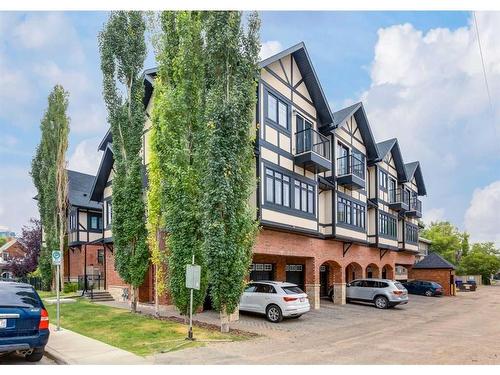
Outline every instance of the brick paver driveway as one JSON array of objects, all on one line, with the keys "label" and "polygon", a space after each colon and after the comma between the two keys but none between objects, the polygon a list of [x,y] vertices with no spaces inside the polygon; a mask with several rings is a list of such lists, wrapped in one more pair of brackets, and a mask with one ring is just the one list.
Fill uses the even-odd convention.
[{"label": "brick paver driveway", "polygon": [[[260,317],[243,315],[235,327],[264,334],[262,337],[242,342],[228,343],[212,343],[208,346],[157,355],[153,358],[155,363],[168,364],[500,364],[500,287],[480,287],[477,292],[462,293],[455,297],[427,297],[411,295],[409,304],[389,310],[379,310],[369,305],[355,304],[337,306],[328,301],[324,301],[320,310],[310,312],[297,320],[286,320],[279,324],[271,324]],[[212,313],[200,314],[200,320],[211,321],[216,315]]]}]

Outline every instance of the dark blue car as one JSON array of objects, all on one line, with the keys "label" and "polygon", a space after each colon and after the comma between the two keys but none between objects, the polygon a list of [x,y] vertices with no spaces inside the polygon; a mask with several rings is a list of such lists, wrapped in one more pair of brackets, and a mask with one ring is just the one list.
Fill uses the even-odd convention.
[{"label": "dark blue car", "polygon": [[44,349],[49,337],[49,323],[48,314],[39,296],[32,286],[27,284],[12,282],[0,282],[0,354],[15,352],[25,356],[26,360],[33,362],[40,361],[44,353]]},{"label": "dark blue car", "polygon": [[443,294],[443,287],[439,284],[433,281],[421,280],[414,280],[407,282],[403,283],[403,284],[410,294],[418,294],[428,296],[435,296]]}]

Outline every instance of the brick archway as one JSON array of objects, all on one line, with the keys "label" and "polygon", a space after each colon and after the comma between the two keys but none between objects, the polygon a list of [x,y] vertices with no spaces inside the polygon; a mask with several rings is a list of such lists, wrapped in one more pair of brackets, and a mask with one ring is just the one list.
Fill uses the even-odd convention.
[{"label": "brick archway", "polygon": [[375,264],[374,263],[370,263],[366,268],[365,273],[367,278],[380,278],[380,271],[379,267]]},{"label": "brick archway", "polygon": [[394,267],[389,264],[387,264],[382,267],[381,278],[389,279],[394,280],[395,277],[394,272]]},{"label": "brick archway", "polygon": [[343,273],[342,268],[338,262],[331,260],[323,262],[320,266],[319,270],[320,290],[320,297],[327,297],[330,290],[335,283],[343,283]]},{"label": "brick archway", "polygon": [[356,262],[350,262],[345,268],[345,282],[350,282],[356,279],[363,278],[364,274],[362,266]]}]

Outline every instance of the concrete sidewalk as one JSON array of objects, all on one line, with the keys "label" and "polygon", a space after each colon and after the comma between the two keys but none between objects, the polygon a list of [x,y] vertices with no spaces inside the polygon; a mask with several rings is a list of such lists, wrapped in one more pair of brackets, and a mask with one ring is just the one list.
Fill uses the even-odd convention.
[{"label": "concrete sidewalk", "polygon": [[95,365],[118,364],[122,365],[141,364],[151,364],[146,359],[129,352],[79,334],[63,328],[57,332],[55,325],[50,325],[50,334],[49,341],[45,348],[46,356],[55,360],[58,364],[83,365],[91,364]]}]

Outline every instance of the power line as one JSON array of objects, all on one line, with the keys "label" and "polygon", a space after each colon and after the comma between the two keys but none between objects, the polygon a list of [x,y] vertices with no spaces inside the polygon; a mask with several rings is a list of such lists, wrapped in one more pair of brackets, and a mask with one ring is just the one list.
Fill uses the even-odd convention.
[{"label": "power line", "polygon": [[487,92],[488,96],[490,109],[492,117],[494,115],[492,102],[487,75],[485,65],[479,33],[477,20],[475,11],[473,11],[473,16],[476,32],[478,43],[479,50],[482,64],[483,74],[485,82]]}]

